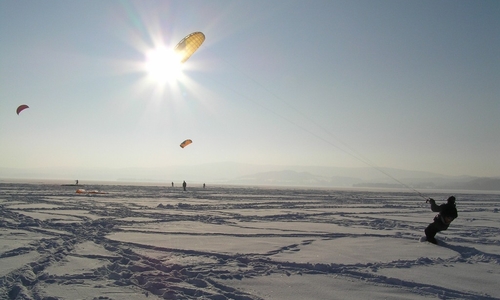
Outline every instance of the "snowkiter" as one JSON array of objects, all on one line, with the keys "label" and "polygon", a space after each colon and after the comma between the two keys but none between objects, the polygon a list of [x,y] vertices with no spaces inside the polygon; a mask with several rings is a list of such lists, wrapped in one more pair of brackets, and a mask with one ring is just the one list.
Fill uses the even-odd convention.
[{"label": "snowkiter", "polygon": [[435,236],[438,232],[448,229],[449,225],[454,219],[458,217],[455,201],[456,200],[454,196],[450,196],[447,200],[447,203],[438,206],[435,202],[435,200],[431,198],[427,200],[431,205],[431,210],[438,213],[434,218],[433,223],[429,224],[425,230],[425,234],[428,242],[432,243],[437,244]]}]

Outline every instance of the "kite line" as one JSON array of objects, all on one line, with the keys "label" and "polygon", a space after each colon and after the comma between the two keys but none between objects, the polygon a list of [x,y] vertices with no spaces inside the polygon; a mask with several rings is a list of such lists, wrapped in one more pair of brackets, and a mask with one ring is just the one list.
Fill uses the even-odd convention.
[{"label": "kite line", "polygon": [[365,157],[348,144],[337,137],[330,131],[310,117],[287,102],[268,88],[264,86],[259,82],[248,75],[223,58],[221,58],[224,62],[236,70],[248,79],[278,100],[307,120],[322,130],[335,140],[343,145],[347,150],[339,146],[330,140],[323,137],[305,127],[300,125],[283,115],[256,101],[234,89],[212,78],[211,79],[224,86],[231,91],[255,104],[261,108],[266,110],[304,131],[305,132],[317,138],[359,161],[376,170],[408,189],[416,193],[425,200],[429,198],[424,195],[416,189],[399,180]]}]

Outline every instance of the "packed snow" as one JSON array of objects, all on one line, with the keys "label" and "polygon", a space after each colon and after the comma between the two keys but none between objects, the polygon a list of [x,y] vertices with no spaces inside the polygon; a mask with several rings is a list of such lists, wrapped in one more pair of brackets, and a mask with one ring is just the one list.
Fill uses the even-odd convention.
[{"label": "packed snow", "polygon": [[[421,196],[411,191],[310,189],[298,188],[215,186],[188,186],[187,191],[169,185],[85,185],[86,189],[100,193],[77,194],[75,187],[44,183],[18,183],[0,182],[0,299],[212,299],[216,300],[301,299],[500,299],[500,235],[500,194],[455,191],[459,216],[446,231],[437,234],[438,245],[419,241],[425,228],[435,215]],[[442,203],[451,193],[428,191],[426,195]]]}]

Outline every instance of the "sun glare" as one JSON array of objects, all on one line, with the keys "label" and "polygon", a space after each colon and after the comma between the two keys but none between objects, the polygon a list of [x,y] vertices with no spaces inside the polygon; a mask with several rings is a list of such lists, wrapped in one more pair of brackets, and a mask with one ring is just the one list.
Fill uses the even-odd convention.
[{"label": "sun glare", "polygon": [[149,78],[159,84],[163,84],[169,82],[177,80],[182,72],[182,64],[180,61],[180,57],[174,50],[168,49],[165,47],[160,47],[150,50],[146,55],[145,68]]}]

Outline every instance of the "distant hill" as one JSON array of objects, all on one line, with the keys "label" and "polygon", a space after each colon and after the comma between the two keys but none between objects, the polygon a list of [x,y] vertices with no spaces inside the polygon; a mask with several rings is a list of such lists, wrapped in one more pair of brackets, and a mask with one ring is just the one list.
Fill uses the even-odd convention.
[{"label": "distant hill", "polygon": [[334,176],[327,177],[329,176],[314,175],[308,172],[298,172],[290,170],[282,170],[284,171],[267,172],[263,172],[250,175],[242,176],[230,181],[231,183],[240,184],[256,184],[273,185],[296,186],[308,186],[331,187],[349,187],[356,183],[361,182],[361,179],[352,177]]},{"label": "distant hill", "polygon": [[77,179],[81,182],[87,181],[115,181],[152,182],[165,183],[186,181],[191,182],[203,182],[215,184],[268,185],[324,187],[361,187],[396,188],[403,187],[398,181],[417,189],[450,189],[500,191],[500,178],[481,178],[469,176],[448,176],[436,173],[386,168],[346,168],[322,166],[287,166],[246,164],[230,162],[222,162],[185,166],[174,166],[151,168],[94,169],[72,168],[34,168],[28,169],[0,168],[0,178],[25,179],[54,179],[72,182]]},{"label": "distant hill", "polygon": [[[453,181],[449,181],[445,183],[438,184],[430,182],[428,183],[409,183],[414,188],[423,189],[427,188],[434,189],[447,189],[470,190],[495,191],[500,191],[500,178],[473,178],[471,177],[466,179],[462,178],[459,180]],[[354,185],[354,187],[398,188],[405,186],[395,183],[394,184],[382,183],[373,183],[363,182]]]},{"label": "distant hill", "polygon": [[460,183],[456,183],[443,186],[443,188],[452,189],[456,189],[477,190],[500,191],[500,178],[476,178],[469,181]]},{"label": "distant hill", "polygon": [[500,191],[500,178],[476,178],[467,176],[453,177],[437,177],[427,178],[423,177],[403,178],[398,178],[404,185],[390,178],[389,182],[386,178],[381,182],[376,180],[372,181],[363,181],[361,178],[341,176],[325,176],[315,175],[308,172],[299,172],[288,170],[283,171],[267,172],[257,173],[240,177],[231,181],[231,183],[240,184],[255,184],[291,186],[306,186],[329,187],[353,187],[376,188],[406,188],[406,186],[419,189],[448,189],[471,190],[496,191]]}]

